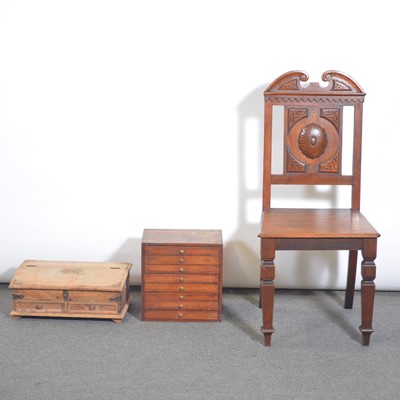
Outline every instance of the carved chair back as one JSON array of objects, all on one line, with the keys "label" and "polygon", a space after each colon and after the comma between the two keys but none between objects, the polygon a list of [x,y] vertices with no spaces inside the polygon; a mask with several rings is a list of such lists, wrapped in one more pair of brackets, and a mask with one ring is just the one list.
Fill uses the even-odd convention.
[{"label": "carved chair back", "polygon": [[[322,86],[318,83],[312,82],[307,85],[300,82],[308,82],[308,75],[302,71],[291,71],[279,77],[264,92],[265,103],[263,205],[263,210],[271,207],[271,185],[293,184],[324,185],[352,185],[351,205],[353,210],[360,210],[361,149],[362,131],[362,112],[365,93],[359,85],[350,77],[342,72],[334,71],[326,71],[322,76],[323,81],[328,82],[327,86]],[[279,174],[271,174],[272,146],[272,139],[273,135],[272,126],[274,106],[283,106],[284,110],[283,147],[283,172]],[[353,132],[352,173],[346,175],[342,174],[343,110],[347,106],[354,107]]]}]

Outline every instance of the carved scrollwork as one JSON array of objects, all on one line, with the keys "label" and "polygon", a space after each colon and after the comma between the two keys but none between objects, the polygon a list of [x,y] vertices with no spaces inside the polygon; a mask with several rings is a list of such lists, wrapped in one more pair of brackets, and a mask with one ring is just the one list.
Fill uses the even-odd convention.
[{"label": "carved scrollwork", "polygon": [[282,75],[269,85],[269,87],[265,90],[264,94],[265,94],[271,91],[290,91],[294,90],[296,91],[301,90],[300,80],[301,81],[305,82],[309,79],[308,74],[303,71],[295,70]]},{"label": "carved scrollwork", "polygon": [[323,73],[322,78],[323,81],[332,81],[332,91],[347,91],[359,93],[364,93],[360,85],[352,78],[348,75],[342,72],[330,70]]},{"label": "carved scrollwork", "polygon": [[300,149],[304,156],[308,158],[313,159],[320,157],[325,151],[328,143],[327,135],[323,127],[315,123],[313,123],[304,127],[301,131],[298,138],[298,144]]},{"label": "carved scrollwork", "polygon": [[303,71],[295,70],[297,71],[290,71],[282,75],[270,84],[264,92],[264,97],[266,101],[271,101],[275,104],[286,104],[298,102],[307,103],[317,102],[321,103],[354,104],[364,101],[365,92],[355,80],[343,72],[331,70],[327,71],[322,74],[322,80],[329,83],[328,85],[323,87],[317,82],[311,82],[307,85],[301,85],[301,82],[308,82],[308,74]]}]

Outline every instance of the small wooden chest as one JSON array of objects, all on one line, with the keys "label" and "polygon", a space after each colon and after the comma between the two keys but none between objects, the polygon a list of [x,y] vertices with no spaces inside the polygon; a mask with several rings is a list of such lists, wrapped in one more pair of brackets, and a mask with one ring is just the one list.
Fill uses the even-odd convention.
[{"label": "small wooden chest", "polygon": [[222,307],[222,233],[218,230],[166,230],[144,230],[142,242],[142,304],[141,313],[143,321],[221,321]]},{"label": "small wooden chest", "polygon": [[10,315],[14,318],[25,316],[35,316],[58,317],[111,319],[117,323],[122,321],[128,309],[130,303],[129,282],[129,273],[132,265],[128,263],[44,261],[26,260],[18,268],[9,286],[12,290],[13,303]]}]

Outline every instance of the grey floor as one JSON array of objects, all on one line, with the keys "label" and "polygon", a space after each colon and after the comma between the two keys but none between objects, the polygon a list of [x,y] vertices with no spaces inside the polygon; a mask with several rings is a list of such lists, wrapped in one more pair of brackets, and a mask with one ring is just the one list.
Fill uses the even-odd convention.
[{"label": "grey floor", "polygon": [[223,321],[211,323],[161,323],[140,321],[140,287],[131,288],[134,300],[129,312],[121,324],[99,320],[28,318],[12,320],[9,314],[11,306],[11,291],[2,283],[0,290],[0,400],[95,399],[270,399],[400,399],[400,292],[376,292],[374,328],[370,347],[362,347],[358,330],[360,319],[360,296],[357,291],[353,310],[343,310],[343,292],[317,291],[277,290],[275,308],[275,331],[270,348],[263,347],[260,330],[261,312],[258,306],[258,289],[225,289],[223,296]]}]

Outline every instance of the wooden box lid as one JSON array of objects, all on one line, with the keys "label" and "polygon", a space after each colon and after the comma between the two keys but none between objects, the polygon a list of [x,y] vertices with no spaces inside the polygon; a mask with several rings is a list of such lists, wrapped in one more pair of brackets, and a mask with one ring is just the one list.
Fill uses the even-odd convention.
[{"label": "wooden box lid", "polygon": [[122,291],[129,273],[132,263],[100,262],[56,261],[32,260],[25,260],[18,268],[9,286],[12,289],[48,289],[71,290],[118,291]]}]

